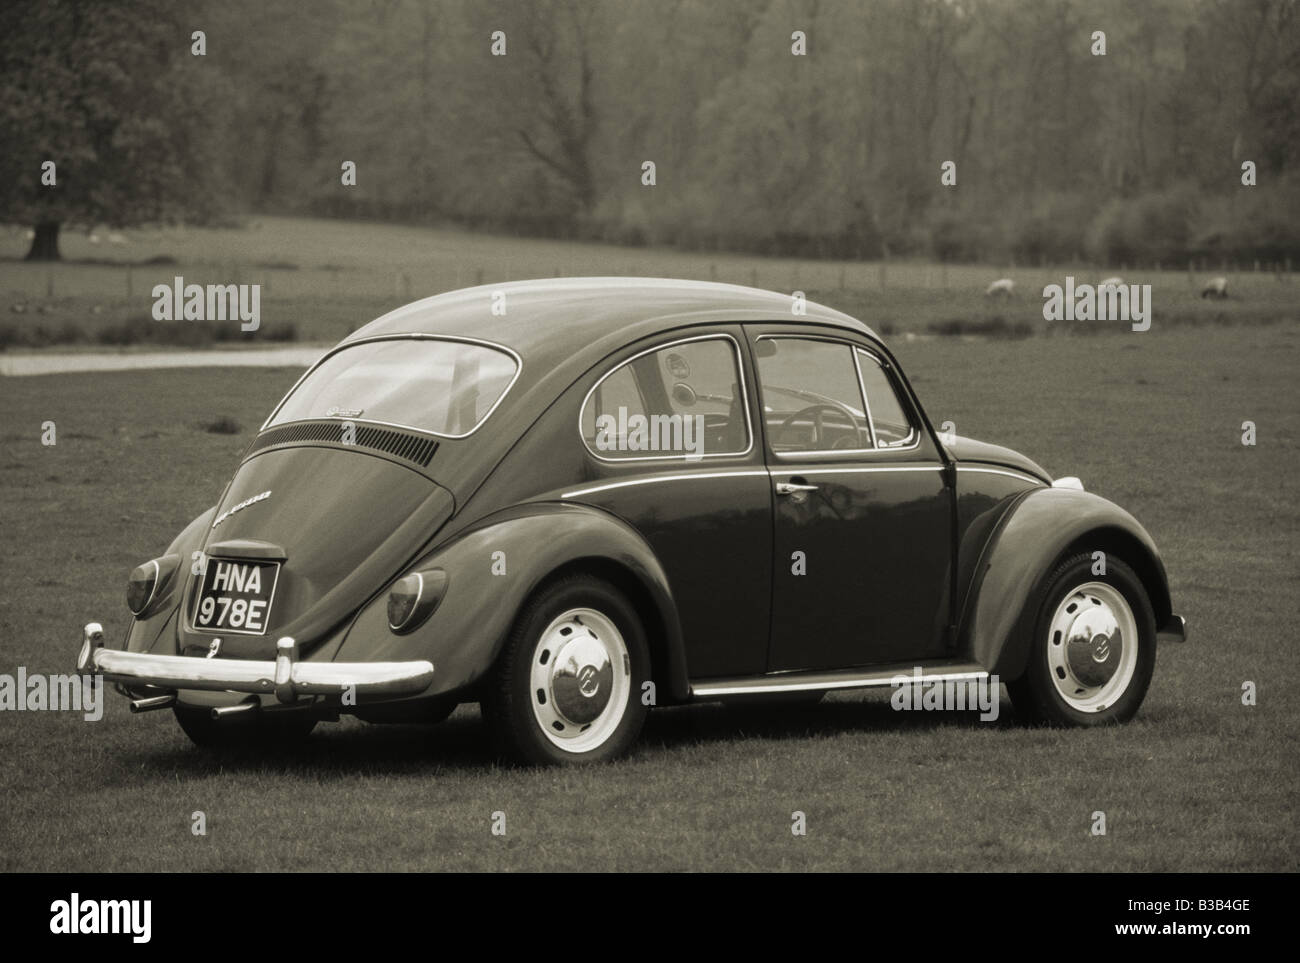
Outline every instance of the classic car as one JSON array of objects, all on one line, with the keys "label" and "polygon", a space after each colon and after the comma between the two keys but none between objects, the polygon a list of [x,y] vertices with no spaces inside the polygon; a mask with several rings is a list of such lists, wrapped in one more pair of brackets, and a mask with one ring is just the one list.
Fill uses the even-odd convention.
[{"label": "classic car", "polygon": [[772,711],[837,690],[890,685],[900,672],[928,680],[1005,680],[1018,716],[1043,724],[1090,726],[1129,720],[1139,708],[1152,677],[1157,639],[1184,639],[1154,541],[1128,512],[1005,447],[937,433],[887,346],[863,322],[816,303],[742,286],[663,279],[592,278],[525,281],[449,292],[394,310],[349,335],[303,374],[253,437],[218,502],[192,521],[162,554],[131,571],[126,598],[132,617],[119,649],[105,646],[100,624],[86,625],[77,666],[113,682],[137,711],[171,708],[188,737],[202,746],[302,737],[320,720],[441,721],[459,704],[477,702],[503,754],[538,765],[603,761],[627,751],[653,706],[765,698]]}]

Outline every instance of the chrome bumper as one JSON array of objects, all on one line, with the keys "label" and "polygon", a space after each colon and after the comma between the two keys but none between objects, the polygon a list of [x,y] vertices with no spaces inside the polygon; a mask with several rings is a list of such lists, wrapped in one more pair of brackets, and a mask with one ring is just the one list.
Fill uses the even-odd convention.
[{"label": "chrome bumper", "polygon": [[1188,637],[1186,621],[1182,616],[1172,615],[1165,625],[1157,631],[1157,642],[1185,642]]},{"label": "chrome bumper", "polygon": [[85,625],[81,650],[77,662],[77,671],[101,674],[107,681],[172,690],[190,689],[274,694],[281,703],[289,704],[304,696],[338,695],[349,689],[358,699],[419,694],[433,682],[434,664],[424,660],[397,662],[318,663],[299,661],[297,641],[288,636],[278,640],[275,661],[216,659],[128,652],[103,648],[103,631],[98,622]]}]

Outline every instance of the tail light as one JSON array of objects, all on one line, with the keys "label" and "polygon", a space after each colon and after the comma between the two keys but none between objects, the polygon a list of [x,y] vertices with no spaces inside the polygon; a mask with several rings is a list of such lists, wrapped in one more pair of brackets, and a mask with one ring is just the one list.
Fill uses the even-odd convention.
[{"label": "tail light", "polygon": [[425,621],[437,607],[446,593],[449,578],[443,569],[434,568],[407,575],[397,581],[390,590],[387,606],[388,620],[391,632],[405,634],[412,631]]},{"label": "tail light", "polygon": [[156,607],[158,603],[169,595],[175,581],[174,576],[180,561],[179,555],[167,555],[144,563],[133,569],[129,575],[126,598],[127,606],[136,617],[140,617]]}]

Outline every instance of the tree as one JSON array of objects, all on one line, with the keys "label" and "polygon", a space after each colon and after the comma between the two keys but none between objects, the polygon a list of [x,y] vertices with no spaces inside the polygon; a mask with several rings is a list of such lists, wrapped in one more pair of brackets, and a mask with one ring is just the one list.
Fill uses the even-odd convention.
[{"label": "tree", "polygon": [[220,76],[204,57],[191,55],[191,16],[182,25],[175,5],[159,0],[125,0],[111,5],[79,0],[8,4],[0,14],[0,142],[6,145],[0,160],[0,221],[29,224],[36,229],[28,260],[57,260],[59,228],[68,223],[123,225],[181,217],[200,218],[211,211],[220,145],[209,135],[219,128]]}]

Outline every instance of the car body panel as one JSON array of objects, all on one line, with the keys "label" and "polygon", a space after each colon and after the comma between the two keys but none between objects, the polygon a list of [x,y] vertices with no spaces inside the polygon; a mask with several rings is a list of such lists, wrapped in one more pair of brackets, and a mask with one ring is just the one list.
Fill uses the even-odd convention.
[{"label": "car body panel", "polygon": [[[221,636],[223,658],[274,659],[275,638],[286,635],[299,639],[307,652],[335,626],[349,618],[451,516],[454,507],[450,493],[417,472],[363,451],[304,446],[263,452],[243,461],[218,506],[217,523],[209,529],[200,549],[211,556],[214,545],[250,538],[281,546],[287,556],[282,566],[265,634],[243,635],[218,629],[204,630],[191,622],[197,580],[189,580],[182,602],[180,647],[205,647],[214,636]],[[269,491],[265,499],[222,518],[222,512]],[[357,493],[383,492],[383,498],[357,498]]]},{"label": "car body panel", "polygon": [[477,683],[494,661],[519,609],[545,579],[574,564],[587,561],[635,580],[651,610],[643,614],[659,619],[665,680],[679,698],[685,697],[685,663],[677,616],[666,576],[652,549],[634,528],[612,515],[589,506],[536,501],[507,510],[460,533],[412,566],[413,571],[439,567],[449,574],[445,598],[426,622],[409,635],[395,635],[388,630],[385,599],[382,595],[363,608],[349,628],[335,657],[343,661],[430,659],[438,669],[435,681],[422,697],[465,691]]}]

